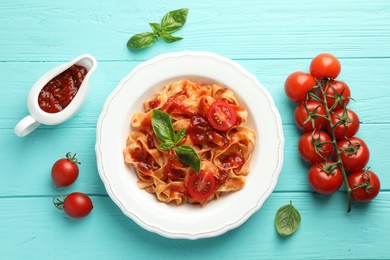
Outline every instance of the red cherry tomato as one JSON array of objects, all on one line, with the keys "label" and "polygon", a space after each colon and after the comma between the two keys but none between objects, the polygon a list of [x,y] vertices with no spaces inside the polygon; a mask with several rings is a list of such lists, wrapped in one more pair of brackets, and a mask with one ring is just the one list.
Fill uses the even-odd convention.
[{"label": "red cherry tomato", "polygon": [[355,137],[350,137],[352,138],[340,140],[337,144],[338,148],[341,153],[341,159],[343,164],[346,171],[351,172],[357,171],[363,169],[369,161],[370,153],[368,148],[366,144],[362,139]]},{"label": "red cherry tomato", "polygon": [[313,189],[319,193],[324,194],[330,194],[336,192],[341,186],[343,182],[343,178],[342,173],[339,167],[335,165],[333,161],[326,161],[324,164],[318,163],[314,165],[309,169],[308,174],[308,179],[309,183]]},{"label": "red cherry tomato", "polygon": [[[315,129],[319,129],[326,126],[327,122],[328,121],[324,118],[318,116],[322,116],[326,117],[326,111],[324,105],[318,101],[310,100],[305,103],[303,102],[299,104],[295,110],[294,116],[295,118],[295,122],[298,128],[306,132],[312,131]],[[313,127],[314,124],[314,129]]]},{"label": "red cherry tomato", "polygon": [[380,190],[380,181],[377,175],[371,171],[367,170],[360,170],[350,174],[348,177],[348,183],[350,187],[353,191],[352,192],[352,198],[357,201],[362,202],[371,200],[377,196]]},{"label": "red cherry tomato", "polygon": [[54,164],[51,171],[51,175],[54,182],[57,188],[58,187],[68,186],[70,185],[77,179],[79,172],[78,164],[80,164],[77,159],[75,153],[72,157],[70,153],[67,153],[65,158],[60,159],[54,163]]},{"label": "red cherry tomato", "polygon": [[[335,138],[338,140],[344,139],[346,137],[351,137],[355,135],[358,131],[360,126],[359,118],[356,113],[351,110],[347,109],[346,109],[344,113],[344,109],[340,109],[335,111],[331,115],[331,120],[333,124],[334,126],[335,124],[334,130]],[[327,124],[327,129],[328,133],[331,133],[331,130],[329,124]]]},{"label": "red cherry tomato", "polygon": [[213,128],[217,130],[224,131],[228,130],[231,127],[236,124],[237,120],[237,114],[235,110],[228,104],[224,102],[219,102],[219,101],[211,104],[211,105],[208,112],[208,119]]},{"label": "red cherry tomato", "polygon": [[306,161],[310,163],[314,164],[318,162],[324,161],[332,155],[332,149],[331,138],[326,132],[322,131],[315,131],[314,133],[310,132],[304,133],[301,137],[299,141],[298,148],[300,156]]},{"label": "red cherry tomato", "polygon": [[207,199],[211,194],[213,194],[216,188],[216,182],[214,176],[210,173],[207,172],[203,170],[201,170],[199,174],[193,173],[189,178],[187,185],[187,190],[189,194],[194,200],[198,200],[199,201]]},{"label": "red cherry tomato", "polygon": [[80,192],[75,192],[70,194],[65,198],[63,206],[65,213],[71,217],[76,218],[81,218],[86,216],[90,213],[93,208],[93,205],[91,200],[88,195],[85,194]]},{"label": "red cherry tomato", "polygon": [[[350,101],[351,97],[351,93],[350,89],[347,84],[341,81],[335,80],[331,80],[327,83],[324,83],[323,87],[325,91],[325,94],[328,108],[333,108],[331,109],[336,110],[342,108],[347,105]],[[323,98],[323,94],[320,90],[320,98]]]},{"label": "red cherry tomato", "polygon": [[295,72],[288,76],[285,82],[285,86],[284,86],[287,97],[291,100],[295,102],[300,102],[305,100],[307,92],[313,88],[317,83],[313,77],[309,74],[304,72]]},{"label": "red cherry tomato", "polygon": [[327,77],[334,79],[338,76],[341,70],[341,66],[339,60],[334,56],[330,54],[326,53],[322,53],[315,57],[312,61],[310,65],[310,73],[314,78],[319,79]]}]

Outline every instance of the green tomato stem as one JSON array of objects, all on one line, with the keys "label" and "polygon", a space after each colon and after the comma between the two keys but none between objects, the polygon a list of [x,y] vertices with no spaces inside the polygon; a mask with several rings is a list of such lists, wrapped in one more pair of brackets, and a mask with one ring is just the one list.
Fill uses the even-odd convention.
[{"label": "green tomato stem", "polygon": [[[322,101],[325,107],[326,112],[327,116],[327,120],[330,126],[331,132],[332,142],[334,149],[336,153],[337,159],[336,163],[338,164],[342,173],[344,181],[346,187],[347,197],[347,212],[350,212],[352,208],[352,190],[348,182],[348,178],[341,159],[341,152],[338,148],[334,130],[335,126],[332,122],[331,117],[331,112],[332,108],[329,109],[328,106],[326,98],[326,94],[324,89],[321,85],[320,90],[322,93],[323,100]],[[329,80],[326,80],[326,84],[328,84]]]}]

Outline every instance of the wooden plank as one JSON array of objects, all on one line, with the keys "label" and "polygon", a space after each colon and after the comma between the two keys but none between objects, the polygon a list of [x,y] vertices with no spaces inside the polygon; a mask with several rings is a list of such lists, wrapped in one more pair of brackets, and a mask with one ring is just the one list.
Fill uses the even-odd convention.
[{"label": "wooden plank", "polygon": [[[383,113],[390,110],[390,89],[388,85],[386,75],[390,63],[390,59],[355,59],[353,60],[341,60],[343,68],[340,78],[349,84],[355,101],[351,101],[349,108],[356,111],[365,124],[390,123],[390,113]],[[58,66],[60,62],[28,63],[7,63],[0,63],[0,71],[4,81],[8,84],[0,89],[0,95],[2,99],[0,113],[1,128],[13,128],[19,120],[26,116],[28,111],[26,101],[30,88],[41,75],[52,68]],[[116,87],[120,80],[128,74],[140,62],[100,62],[91,82],[88,96],[84,105],[74,118],[58,127],[72,128],[83,127],[95,127],[97,119],[107,96]],[[308,71],[310,60],[295,60],[283,59],[281,60],[242,60],[238,61],[242,66],[255,75],[271,94],[280,113],[284,124],[294,124],[293,116],[295,104],[287,99],[284,92],[284,81],[289,74],[295,71]]]},{"label": "wooden plank", "polygon": [[[308,193],[297,192],[295,193],[274,193],[257,213],[250,218],[244,225],[221,236],[213,238],[193,241],[167,239],[143,230],[131,220],[124,216],[108,197],[92,197],[94,208],[90,215],[83,219],[71,219],[53,207],[51,197],[9,198],[1,198],[0,231],[0,249],[3,259],[125,259],[136,257],[138,259],[187,259],[191,258],[204,259],[273,259],[377,259],[389,257],[388,238],[390,223],[384,216],[389,215],[390,203],[390,192],[384,192],[375,200],[367,204],[356,205],[350,215],[346,213],[342,194],[336,194],[327,198]],[[282,238],[276,232],[274,226],[274,215],[280,206],[288,204],[291,199],[300,212],[302,219],[301,225],[297,232],[290,237]]]},{"label": "wooden plank", "polygon": [[[31,196],[50,195],[78,190],[94,194],[107,194],[97,172],[94,148],[95,142],[95,128],[82,128],[72,129],[59,127],[52,129],[40,128],[25,138],[17,138],[10,129],[0,129],[0,147],[3,147],[0,151],[0,182],[4,184],[0,190],[0,196]],[[277,191],[311,191],[306,176],[309,166],[300,159],[297,150],[297,145],[299,138],[298,130],[292,125],[284,125],[285,145],[284,166],[276,188]],[[390,190],[390,176],[386,174],[390,166],[387,153],[382,152],[390,149],[390,125],[362,125],[359,136],[364,139],[369,147],[371,154],[369,165],[373,171],[377,173],[381,180],[383,190]],[[74,184],[67,188],[56,189],[51,179],[50,174],[52,164],[58,159],[64,157],[67,152],[77,152],[79,160],[81,161],[79,178]]]},{"label": "wooden plank", "polygon": [[[367,3],[356,0],[350,1],[297,1],[292,4],[288,0],[277,4],[272,1],[246,1],[244,5],[240,0],[229,1],[229,5],[223,0],[214,1],[212,6],[208,0],[169,5],[164,1],[143,1],[138,3],[125,1],[106,2],[108,1],[84,2],[74,0],[63,2],[54,1],[49,3],[41,0],[26,4],[21,0],[0,2],[0,34],[8,36],[1,39],[2,54],[0,60],[5,61],[46,61],[67,60],[78,54],[88,52],[100,59],[109,60],[134,60],[147,59],[160,53],[183,50],[205,50],[217,52],[232,58],[248,59],[281,58],[309,58],[322,51],[328,51],[342,57],[388,57],[390,52],[390,20],[388,16],[390,5],[388,0],[377,0]],[[141,52],[127,51],[126,42],[133,34],[151,30],[148,25],[149,22],[159,22],[166,11],[187,6],[190,10],[187,25],[175,35],[185,37],[182,41],[169,45],[161,41],[151,48]]]}]

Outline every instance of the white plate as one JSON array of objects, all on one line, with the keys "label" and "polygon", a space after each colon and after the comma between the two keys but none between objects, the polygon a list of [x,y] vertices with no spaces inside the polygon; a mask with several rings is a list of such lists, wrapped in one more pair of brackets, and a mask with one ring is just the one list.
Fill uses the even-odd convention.
[{"label": "white plate", "polygon": [[[98,171],[108,193],[111,198],[125,214],[145,229],[170,238],[198,239],[220,235],[242,224],[259,209],[274,189],[283,164],[283,155],[284,141],[280,116],[269,93],[255,78],[236,62],[212,53],[204,52],[192,52],[186,51],[160,55],[139,65],[124,78],[106,100],[97,124],[96,151]],[[122,151],[125,147],[125,143],[130,130],[130,120],[133,113],[143,111],[143,102],[163,89],[165,84],[179,79],[188,79],[199,82],[210,83],[214,82],[225,86],[233,90],[237,95],[241,104],[249,110],[248,126],[255,130],[257,136],[251,164],[251,171],[248,176],[245,187],[240,191],[225,195],[216,200],[210,202],[204,207],[189,205],[176,206],[158,202],[155,196],[137,188],[137,177],[133,169],[124,163]]]}]

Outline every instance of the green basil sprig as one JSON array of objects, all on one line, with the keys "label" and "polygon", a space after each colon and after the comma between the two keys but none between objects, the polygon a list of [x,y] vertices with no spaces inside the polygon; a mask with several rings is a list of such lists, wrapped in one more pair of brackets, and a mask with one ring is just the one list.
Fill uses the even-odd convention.
[{"label": "green basil sprig", "polygon": [[200,173],[200,159],[197,153],[192,147],[188,146],[180,146],[174,147],[185,137],[186,129],[182,129],[176,133],[174,132],[173,125],[173,119],[169,114],[159,110],[155,109],[152,112],[152,127],[154,132],[159,139],[163,143],[158,147],[163,150],[168,150],[173,148],[176,154],[181,161],[191,167],[196,173]]},{"label": "green basil sprig", "polygon": [[146,32],[134,35],[127,41],[127,46],[132,49],[139,49],[148,47],[152,45],[160,38],[168,43],[176,42],[184,38],[180,37],[176,37],[171,34],[183,27],[186,22],[189,9],[187,8],[183,8],[166,13],[162,19],[161,23],[149,23],[150,27],[151,27],[153,32]]},{"label": "green basil sprig", "polygon": [[291,200],[289,204],[281,207],[277,212],[275,218],[275,224],[277,232],[282,236],[288,236],[292,234],[297,230],[299,226],[301,221],[301,217],[299,212],[293,206]]}]

